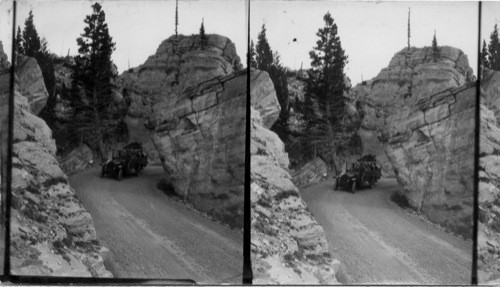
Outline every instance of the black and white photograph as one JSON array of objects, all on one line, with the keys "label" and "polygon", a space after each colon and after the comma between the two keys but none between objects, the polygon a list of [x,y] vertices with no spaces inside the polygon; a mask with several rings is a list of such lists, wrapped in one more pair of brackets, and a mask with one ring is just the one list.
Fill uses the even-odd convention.
[{"label": "black and white photograph", "polygon": [[483,2],[482,6],[481,23],[481,51],[480,55],[481,73],[480,112],[480,139],[478,199],[478,209],[477,262],[478,284],[500,284],[500,40],[499,36],[500,12],[500,3],[494,2]]},{"label": "black and white photograph", "polygon": [[[20,276],[129,278],[183,280],[178,282],[204,284],[241,283],[243,270],[243,218],[245,157],[245,133],[247,80],[246,61],[248,30],[246,1],[223,0],[203,1],[26,1],[17,1],[14,42],[15,66],[10,229],[10,274]],[[3,1],[1,15],[3,51],[0,55],[0,69],[12,53],[12,38],[4,28],[13,1]],[[1,87],[3,92],[5,77],[2,73]]]},{"label": "black and white photograph", "polygon": [[406,2],[264,1],[251,1],[250,15],[251,171],[251,251],[254,284],[470,284],[472,276],[474,209],[474,175],[479,23],[478,2]]}]

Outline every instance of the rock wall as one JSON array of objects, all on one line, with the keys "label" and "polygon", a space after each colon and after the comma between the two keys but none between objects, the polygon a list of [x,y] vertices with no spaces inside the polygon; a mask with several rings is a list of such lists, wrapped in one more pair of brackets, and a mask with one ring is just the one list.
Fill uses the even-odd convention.
[{"label": "rock wall", "polygon": [[480,284],[500,284],[500,92],[500,72],[484,69],[481,84],[482,91],[481,98],[480,117],[481,115],[479,174],[479,199],[478,236],[477,240],[478,250],[478,279]]},{"label": "rock wall", "polygon": [[46,105],[48,97],[49,96],[44,83],[42,73],[40,68],[35,58],[27,57],[23,55],[19,55],[16,64],[16,74],[18,78],[19,82],[20,93],[25,96],[28,100],[33,114],[38,115],[45,105]]},{"label": "rock wall", "polygon": [[[25,64],[17,70],[14,100],[14,130],[12,170],[11,241],[11,271],[13,275],[63,276],[88,277],[111,277],[111,273],[104,268],[102,255],[107,251],[98,241],[90,214],[83,208],[73,189],[69,186],[67,177],[61,169],[55,157],[56,147],[49,128],[44,121],[32,113],[41,109],[39,98],[22,94],[34,87],[43,87],[43,79],[31,75]],[[8,95],[8,74],[3,74],[0,79],[0,94],[4,97]],[[24,63],[34,63],[32,59],[18,58]],[[37,76],[39,69],[34,68],[33,73]],[[20,79],[39,79],[34,82]],[[17,77],[18,72],[22,73],[22,77]],[[41,88],[36,90],[46,90]]]},{"label": "rock wall", "polygon": [[458,49],[450,47],[440,47],[435,61],[432,48],[413,48],[409,51],[405,49],[395,55],[387,68],[383,69],[376,78],[355,88],[353,92],[357,101],[356,105],[363,119],[359,133],[364,146],[379,150],[378,155],[382,158],[380,151],[384,151],[401,187],[401,191],[408,199],[410,205],[426,214],[429,219],[470,239],[472,229],[474,152],[474,116],[476,93],[472,71],[468,64],[467,57]]},{"label": "rock wall", "polygon": [[328,176],[328,171],[327,164],[320,158],[318,157],[308,162],[303,166],[297,170],[291,172],[292,182],[298,187],[303,187],[314,183],[318,183],[324,179]]},{"label": "rock wall", "polygon": [[277,135],[269,130],[279,114],[279,105],[274,105],[274,111],[268,104],[262,104],[278,102],[274,90],[268,88],[270,80],[265,72],[252,70],[251,74],[252,80],[250,89],[252,98],[251,127],[251,210],[252,264],[254,277],[253,284],[328,284],[337,283],[335,275],[340,263],[332,258],[329,252],[323,228],[317,223],[300,196],[299,190],[293,183],[288,170],[289,161],[282,142]]},{"label": "rock wall", "polygon": [[244,170],[245,126],[246,71],[241,70],[242,66],[236,53],[234,44],[227,38],[217,35],[208,35],[208,43],[204,50],[201,49],[199,35],[185,36],[180,35],[176,40],[174,36],[162,42],[155,55],[150,56],[143,65],[120,76],[120,83],[125,100],[130,102],[126,120],[130,137],[140,139],[149,150],[149,154],[156,152],[164,168],[167,181],[174,187],[176,193],[193,204],[196,208],[212,215],[216,218],[233,226],[242,227]]}]

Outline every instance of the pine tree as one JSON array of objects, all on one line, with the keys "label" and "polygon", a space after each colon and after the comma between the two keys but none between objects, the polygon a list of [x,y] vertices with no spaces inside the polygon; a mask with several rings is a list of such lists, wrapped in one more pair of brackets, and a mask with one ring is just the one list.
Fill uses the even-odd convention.
[{"label": "pine tree", "polygon": [[409,51],[410,49],[410,45],[411,31],[410,20],[411,14],[411,10],[409,7],[408,12],[408,16],[407,33],[407,45]]},{"label": "pine tree", "polygon": [[481,64],[484,66],[482,67],[491,68],[490,64],[488,60],[489,54],[487,49],[486,42],[487,41],[483,40],[483,45],[482,50],[480,56]]},{"label": "pine tree", "polygon": [[17,32],[15,40],[15,46],[17,53],[22,54],[24,54],[23,45],[23,40],[20,27],[18,26]]},{"label": "pine tree", "polygon": [[272,65],[274,60],[273,57],[273,53],[268,42],[266,34],[266,29],[265,24],[263,24],[262,29],[258,36],[256,48],[256,56],[257,68],[261,70],[268,71],[271,66]]},{"label": "pine tree", "polygon": [[336,147],[342,145],[342,141],[347,140],[343,135],[342,119],[345,113],[345,104],[344,93],[347,89],[345,78],[344,68],[347,63],[347,56],[342,48],[340,39],[337,33],[337,26],[329,12],[324,17],[325,26],[319,29],[316,35],[320,37],[315,48],[310,53],[311,62],[310,81],[307,86],[306,93],[306,97],[310,97],[309,101],[317,103],[317,112],[310,113],[305,115],[305,120],[308,126],[308,130],[314,131],[314,136],[312,139],[309,135],[305,135],[307,141],[314,145],[316,150],[321,153],[326,160],[332,162],[336,151]]},{"label": "pine tree", "polygon": [[30,10],[29,15],[25,22],[25,26],[22,34],[23,36],[23,51],[25,55],[32,57],[36,56],[40,52],[41,48],[41,41],[37,31],[34,25],[34,18],[32,10]]},{"label": "pine tree", "polygon": [[105,21],[105,13],[99,3],[96,3],[92,6],[93,12],[84,19],[86,26],[83,33],[77,40],[79,55],[75,57],[76,64],[73,79],[72,103],[74,110],[74,120],[73,124],[76,138],[84,139],[92,147],[97,147],[100,153],[102,160],[105,156],[104,143],[105,137],[117,129],[117,122],[111,109],[113,102],[112,96],[113,82],[115,75],[113,72],[113,63],[111,59],[111,55],[115,49],[115,44],[110,36],[107,23]]},{"label": "pine tree", "polygon": [[[279,117],[271,129],[275,132],[283,139],[287,131],[287,125],[290,108],[288,102],[289,97],[287,79],[287,70],[280,62],[279,54],[277,52],[273,52],[269,44],[267,37],[265,24],[263,24],[262,29],[258,36],[255,52],[253,50],[253,40],[251,43],[250,55],[251,67],[252,67],[268,72],[269,75],[274,86],[281,109]],[[253,55],[255,55],[255,61],[253,61]]]},{"label": "pine tree", "polygon": [[434,36],[432,41],[433,57],[435,63],[439,50],[438,52],[438,48],[436,36],[436,31],[434,31]]},{"label": "pine tree", "polygon": [[251,40],[250,45],[249,54],[250,62],[250,66],[251,68],[255,68],[257,69],[256,55],[255,48],[253,40]]},{"label": "pine tree", "polygon": [[494,29],[490,36],[490,42],[488,46],[488,61],[491,69],[496,70],[500,70],[500,41],[499,37],[497,24],[495,24]]},{"label": "pine tree", "polygon": [[206,45],[207,45],[208,40],[206,35],[205,32],[204,24],[204,20],[202,18],[202,21],[200,29],[200,37],[201,49],[204,50]]},{"label": "pine tree", "polygon": [[45,38],[41,39],[34,24],[34,17],[33,12],[31,9],[28,17],[25,21],[25,25],[22,34],[19,26],[18,29],[15,41],[16,49],[22,54],[36,59],[41,70],[45,85],[49,95],[46,105],[39,115],[46,120],[49,124],[53,116],[53,109],[55,105],[55,77],[53,59],[48,48],[48,44]]},{"label": "pine tree", "polygon": [[177,39],[178,36],[178,0],[176,0],[175,18],[175,35]]}]

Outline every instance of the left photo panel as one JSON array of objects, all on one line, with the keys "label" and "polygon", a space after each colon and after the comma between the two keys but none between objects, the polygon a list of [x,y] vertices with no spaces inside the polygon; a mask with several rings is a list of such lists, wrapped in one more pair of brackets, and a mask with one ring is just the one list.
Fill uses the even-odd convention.
[{"label": "left photo panel", "polygon": [[12,43],[13,13],[13,5],[12,1],[4,1],[0,3],[0,275],[4,275],[5,261],[5,237],[6,239],[5,224],[7,183],[8,133],[9,108],[11,80],[12,75],[11,70],[12,55],[11,51]]},{"label": "left photo panel", "polygon": [[[173,1],[18,1],[16,6],[14,114],[10,216],[10,275],[23,276],[92,277],[180,280],[202,284],[241,283],[243,270],[243,225],[247,75],[245,56],[247,52],[247,16],[246,1]],[[10,9],[8,3],[1,3],[2,15]],[[12,38],[1,39],[5,47]],[[6,62],[0,52],[0,67]]]}]

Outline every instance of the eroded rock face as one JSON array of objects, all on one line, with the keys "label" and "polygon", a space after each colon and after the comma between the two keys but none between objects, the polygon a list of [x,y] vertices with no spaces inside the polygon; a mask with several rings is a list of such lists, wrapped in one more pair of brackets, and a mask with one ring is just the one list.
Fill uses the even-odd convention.
[{"label": "eroded rock face", "polygon": [[[366,153],[373,150],[386,169],[392,168],[402,188],[401,192],[408,198],[410,205],[426,214],[429,219],[444,226],[453,231],[466,237],[470,237],[472,230],[474,152],[474,113],[476,93],[472,71],[468,64],[467,58],[460,50],[449,47],[440,47],[435,62],[432,48],[404,50],[396,54],[391,61],[388,68],[384,68],[377,77],[366,83],[358,85],[352,92],[357,101],[357,106],[363,120],[359,132]],[[380,150],[385,150],[387,162]]]},{"label": "eroded rock face", "polygon": [[[267,89],[270,81],[264,72],[252,70],[251,94],[252,98],[251,127],[251,172],[252,264],[254,277],[253,284],[329,284],[336,283],[335,274],[338,269],[339,262],[331,258],[323,228],[316,221],[301,198],[299,190],[293,183],[288,170],[289,161],[284,149],[284,145],[277,135],[269,130],[279,111],[279,104],[273,111],[269,106],[261,103],[272,103],[277,100],[274,90]],[[259,77],[253,75],[259,73],[264,74]]]},{"label": "eroded rock face", "polygon": [[35,58],[27,57],[23,55],[18,55],[17,60],[16,67],[16,74],[18,78],[19,82],[18,86],[21,94],[27,98],[31,108],[32,113],[36,115],[44,108],[47,102],[48,97],[48,93],[45,86],[44,81],[41,70],[39,67]]},{"label": "eroded rock face", "polygon": [[[83,208],[73,189],[69,185],[67,176],[61,169],[55,157],[56,147],[49,128],[44,121],[32,113],[33,105],[29,98],[22,94],[27,89],[21,89],[23,82],[16,78],[14,101],[14,131],[12,169],[12,198],[10,230],[11,234],[11,273],[16,275],[64,276],[85,277],[112,277],[111,273],[104,268],[102,255],[106,250],[98,241],[90,214]],[[0,94],[4,97],[9,89],[7,74],[0,76]],[[31,79],[32,76],[24,75],[25,79]],[[29,74],[25,67],[22,73]],[[38,69],[33,70],[37,74]]]},{"label": "eroded rock face", "polygon": [[74,149],[68,154],[63,157],[59,157],[58,159],[61,168],[66,174],[70,175],[79,172],[84,171],[91,167],[98,161],[94,160],[99,158],[93,154],[95,153],[85,144],[84,144]]},{"label": "eroded rock face", "polygon": [[481,84],[482,91],[480,117],[481,115],[479,175],[479,198],[478,237],[477,241],[478,249],[478,276],[479,283],[497,284],[500,283],[500,92],[500,72],[484,69]]},{"label": "eroded rock face", "polygon": [[242,66],[236,53],[234,44],[227,38],[217,35],[209,35],[206,50],[201,50],[199,36],[180,36],[177,40],[174,36],[162,42],[155,55],[149,57],[143,65],[120,76],[123,96],[129,105],[126,119],[130,140],[139,139],[148,150],[149,155],[156,154],[164,167],[166,179],[183,198],[193,203],[196,208],[212,215],[216,218],[233,226],[242,227],[244,170],[245,122],[246,71],[241,70]]},{"label": "eroded rock face", "polygon": [[321,158],[317,157],[312,160],[308,162],[300,168],[292,173],[292,181],[297,187],[301,187],[306,186],[310,184],[317,183],[324,179],[328,176],[328,168],[326,164]]}]

